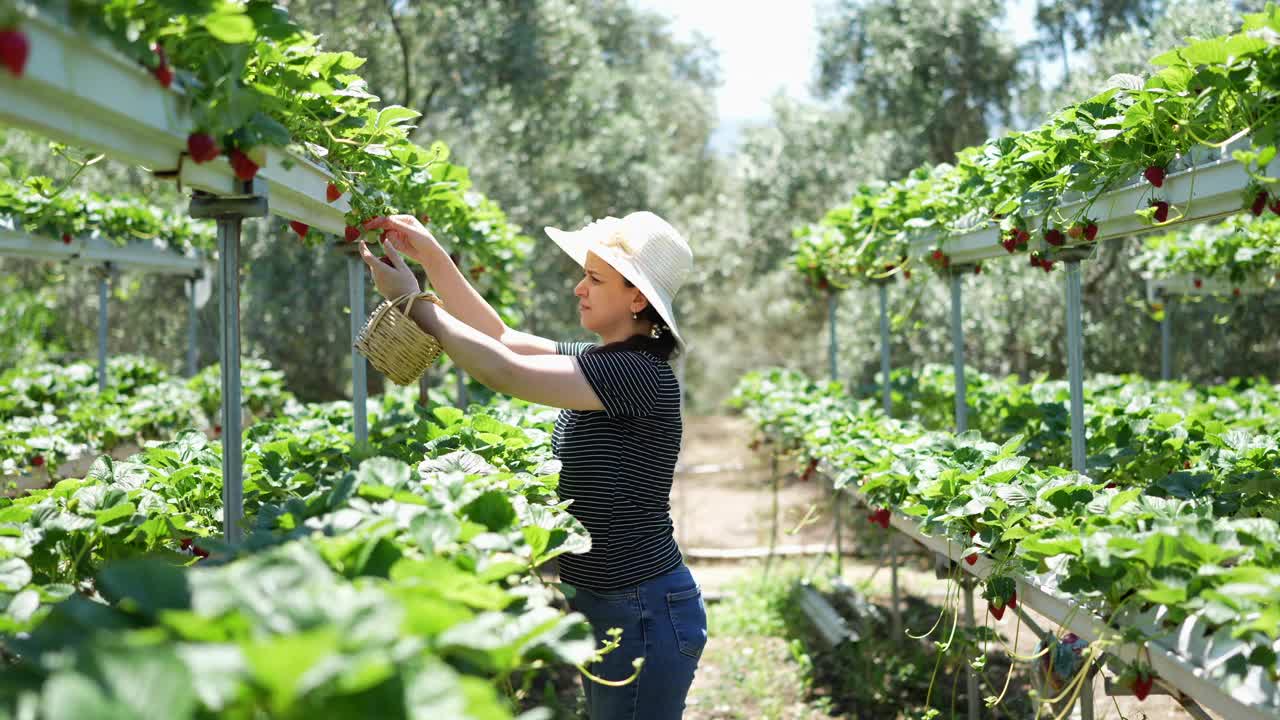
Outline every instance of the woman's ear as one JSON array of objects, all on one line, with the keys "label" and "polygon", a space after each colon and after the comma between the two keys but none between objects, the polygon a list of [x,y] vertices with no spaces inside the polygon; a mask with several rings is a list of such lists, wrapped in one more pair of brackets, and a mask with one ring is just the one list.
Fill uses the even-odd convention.
[{"label": "woman's ear", "polygon": [[643,293],[637,290],[630,307],[631,313],[641,313],[649,304]]}]

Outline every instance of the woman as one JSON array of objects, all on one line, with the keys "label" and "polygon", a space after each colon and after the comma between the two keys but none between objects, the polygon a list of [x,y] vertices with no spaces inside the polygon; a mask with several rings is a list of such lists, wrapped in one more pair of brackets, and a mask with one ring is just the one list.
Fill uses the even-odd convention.
[{"label": "woman", "polygon": [[692,256],[686,242],[673,227],[651,212],[636,212],[621,219],[609,217],[572,233],[546,227],[547,235],[585,269],[575,289],[582,326],[600,337],[600,344],[556,342],[508,328],[467,281],[435,238],[411,215],[399,215],[368,221],[365,228],[385,230],[383,244],[391,266],[379,261],[362,241],[360,249],[379,291],[390,299],[420,290],[417,281],[399,253],[421,263],[447,311],[432,303],[415,303],[412,319],[438,339],[454,362],[493,391],[562,409],[555,426],[552,449],[562,463],[559,494],[572,502],[568,510],[591,532],[592,548],[587,554],[561,556],[559,567],[571,608],[587,616],[600,643],[606,641],[609,628],[622,628],[621,645],[589,669],[606,682],[624,680],[634,674],[634,659],[645,658],[637,679],[623,686],[604,685],[582,677],[590,720],[674,720],[680,718],[707,635],[703,598],[674,540],[669,499],[682,430],[679,386],[668,361],[684,347],[672,310],[672,300],[691,268]]}]

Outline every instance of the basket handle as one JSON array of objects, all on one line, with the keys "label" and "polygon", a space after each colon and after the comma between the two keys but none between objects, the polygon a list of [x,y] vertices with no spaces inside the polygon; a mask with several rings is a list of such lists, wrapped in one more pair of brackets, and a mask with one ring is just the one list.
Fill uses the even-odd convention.
[{"label": "basket handle", "polygon": [[437,297],[433,293],[427,292],[421,292],[419,293],[409,293],[396,298],[390,302],[382,304],[375,312],[369,321],[371,325],[380,322],[383,316],[401,303],[407,301],[403,312],[407,317],[415,300],[421,298],[428,299],[439,304]]}]

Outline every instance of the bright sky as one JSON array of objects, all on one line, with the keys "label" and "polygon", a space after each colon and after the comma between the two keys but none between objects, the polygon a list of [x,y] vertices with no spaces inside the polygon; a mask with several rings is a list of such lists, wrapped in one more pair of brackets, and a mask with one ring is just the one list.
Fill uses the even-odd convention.
[{"label": "bright sky", "polygon": [[[678,35],[689,35],[696,31],[708,36],[719,53],[723,85],[717,93],[721,125],[713,142],[718,147],[732,146],[742,124],[768,118],[768,99],[779,89],[794,98],[806,98],[816,56],[816,7],[821,0],[791,0],[787,2],[743,2],[739,0],[637,0],[640,5],[657,11],[671,18]],[[1030,37],[1035,0],[1005,0],[1010,8],[1009,25],[1015,38]]]}]

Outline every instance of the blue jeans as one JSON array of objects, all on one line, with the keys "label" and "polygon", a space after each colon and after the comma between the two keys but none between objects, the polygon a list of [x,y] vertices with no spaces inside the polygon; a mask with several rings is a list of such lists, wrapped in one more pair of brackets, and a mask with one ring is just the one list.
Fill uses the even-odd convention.
[{"label": "blue jeans", "polygon": [[686,698],[707,638],[706,613],[701,591],[686,565],[675,570],[631,587],[607,592],[597,592],[573,586],[576,592],[569,602],[571,609],[585,615],[593,627],[597,646],[608,639],[607,630],[616,627],[622,629],[621,644],[600,662],[586,667],[592,674],[609,681],[624,680],[634,674],[633,659],[644,656],[644,663],[638,679],[620,688],[602,685],[582,676],[589,720],[679,720],[682,716]]}]

